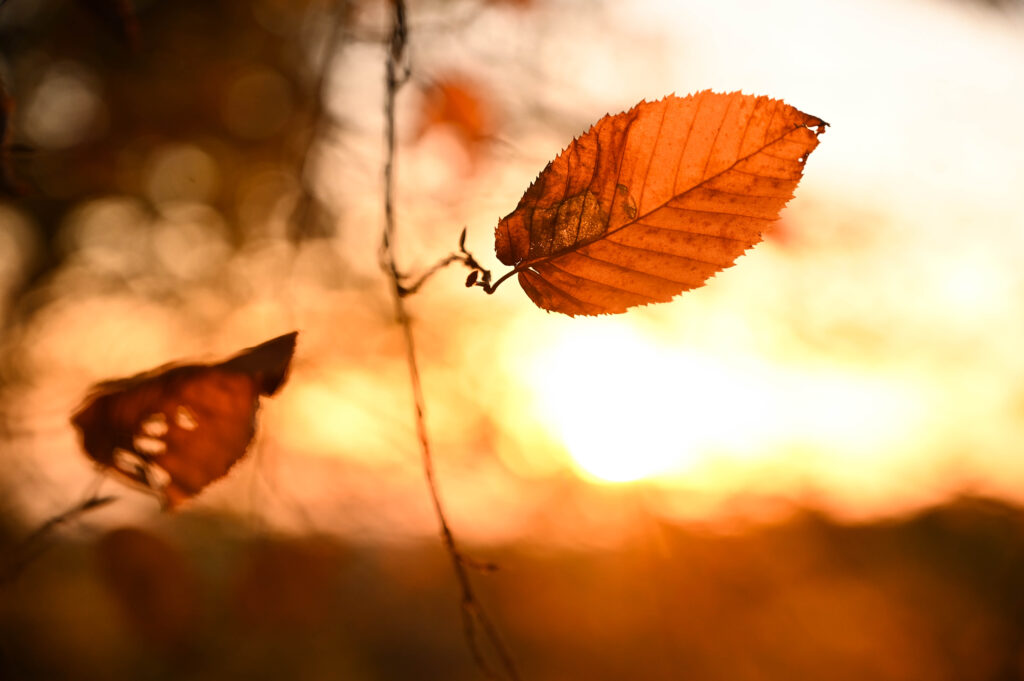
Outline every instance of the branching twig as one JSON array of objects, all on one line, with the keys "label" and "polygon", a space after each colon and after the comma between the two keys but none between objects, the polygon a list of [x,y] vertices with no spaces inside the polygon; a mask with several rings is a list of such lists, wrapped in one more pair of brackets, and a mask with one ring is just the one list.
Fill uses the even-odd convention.
[{"label": "branching twig", "polygon": [[[393,20],[386,61],[384,198],[385,221],[380,252],[381,267],[390,278],[396,320],[401,327],[405,343],[415,413],[416,429],[421,451],[424,470],[444,546],[449,556],[460,588],[463,625],[467,643],[477,665],[489,679],[506,679],[517,681],[519,677],[514,662],[501,641],[495,628],[475,595],[467,568],[473,564],[461,554],[447,520],[440,497],[425,419],[425,405],[417,361],[411,321],[405,306],[404,297],[414,291],[432,274],[448,264],[461,260],[468,263],[471,258],[460,242],[461,254],[453,254],[429,270],[417,283],[410,287],[403,286],[395,256],[394,175],[396,139],[395,126],[395,102],[397,93],[409,78],[410,70],[406,58],[407,30],[405,0],[393,0]],[[481,640],[490,646],[500,663],[500,674],[493,669],[481,647]]]},{"label": "branching twig", "polygon": [[[465,247],[466,229],[462,230],[459,243],[459,251],[450,254],[440,260],[429,268],[411,285],[399,284],[399,292],[403,297],[417,292],[420,288],[432,275],[451,264],[459,261],[471,270],[466,282],[466,287],[480,286],[484,288],[487,293],[494,293],[491,284],[491,272],[479,264],[474,257]],[[406,278],[400,275],[400,282]]]},{"label": "branching twig", "polygon": [[[460,245],[460,252],[449,254],[427,269],[414,283],[409,285],[399,284],[399,294],[404,296],[416,293],[425,282],[435,273],[456,262],[460,262],[472,271],[466,281],[467,288],[477,286],[483,288],[486,294],[493,294],[499,285],[512,276],[519,273],[522,269],[518,268],[511,269],[492,283],[492,273],[477,262],[473,256]],[[409,277],[403,275],[398,275],[401,282]]]}]

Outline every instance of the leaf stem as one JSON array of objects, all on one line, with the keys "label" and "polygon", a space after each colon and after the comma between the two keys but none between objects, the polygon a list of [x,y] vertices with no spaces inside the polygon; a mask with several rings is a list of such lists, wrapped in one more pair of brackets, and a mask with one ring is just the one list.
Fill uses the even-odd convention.
[{"label": "leaf stem", "polygon": [[503,282],[520,271],[517,267],[507,272],[491,285],[485,287],[485,292],[489,294],[493,294],[497,287]]}]

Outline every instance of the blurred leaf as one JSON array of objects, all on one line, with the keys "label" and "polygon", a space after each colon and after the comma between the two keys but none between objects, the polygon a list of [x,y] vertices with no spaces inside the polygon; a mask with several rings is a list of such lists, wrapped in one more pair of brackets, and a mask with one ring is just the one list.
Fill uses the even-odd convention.
[{"label": "blurred leaf", "polygon": [[140,529],[123,528],[109,532],[100,539],[96,547],[99,573],[103,582],[119,606],[132,630],[148,642],[165,650],[177,650],[188,641],[200,615],[199,588],[197,578],[180,551],[158,536]]},{"label": "blurred leaf", "polygon": [[667,301],[681,292],[698,287],[757,242],[792,196],[809,153],[815,149],[826,123],[772,98],[705,91],[685,97],[670,96],[655,102],[643,102],[627,112],[603,118],[569,146],[541,172],[512,213],[500,221],[495,233],[497,258],[514,267],[523,288],[538,307],[571,315],[617,314],[633,306]]},{"label": "blurred leaf", "polygon": [[425,88],[415,138],[419,140],[432,129],[444,127],[453,132],[473,162],[479,157],[485,142],[494,135],[494,117],[489,98],[477,83],[461,74],[448,74],[438,79]]},{"label": "blurred leaf", "polygon": [[244,455],[253,436],[260,395],[273,395],[285,380],[298,333],[292,332],[244,351],[217,365],[166,366],[129,378],[99,384],[71,419],[81,434],[83,449],[92,460],[160,496],[172,508],[226,473]]}]

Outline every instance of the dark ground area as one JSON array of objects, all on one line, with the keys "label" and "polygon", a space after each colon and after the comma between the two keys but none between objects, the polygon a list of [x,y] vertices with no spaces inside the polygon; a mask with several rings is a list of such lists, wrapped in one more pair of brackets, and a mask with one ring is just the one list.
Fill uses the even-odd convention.
[{"label": "dark ground area", "polygon": [[[616,550],[581,550],[532,546],[478,547],[473,555],[499,563],[498,573],[477,576],[485,601],[516,657],[523,679],[1020,679],[1024,625],[1024,515],[1021,510],[992,500],[965,498],[903,519],[848,526],[806,511],[783,523],[726,535],[652,523],[650,532]],[[356,546],[324,537],[274,537],[255,534],[230,518],[184,514],[154,529],[124,528],[81,539],[60,539],[0,593],[0,679],[479,679],[462,638],[455,583],[438,542],[405,547]],[[27,530],[7,519],[4,554]]]}]

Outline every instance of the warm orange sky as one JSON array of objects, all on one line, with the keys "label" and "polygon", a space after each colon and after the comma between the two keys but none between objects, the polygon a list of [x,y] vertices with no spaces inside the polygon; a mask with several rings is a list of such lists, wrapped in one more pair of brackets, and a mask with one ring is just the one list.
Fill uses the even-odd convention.
[{"label": "warm orange sky", "polygon": [[[624,522],[637,507],[672,517],[713,517],[740,497],[813,500],[852,516],[885,513],[932,501],[963,488],[1021,498],[1024,470],[1018,452],[1024,431],[1024,313],[1024,218],[1019,201],[1024,153],[1024,20],[957,2],[668,2],[615,2],[594,13],[568,6],[494,10],[477,17],[472,30],[435,39],[413,27],[413,68],[428,79],[458,68],[486,84],[501,123],[485,158],[469,165],[456,140],[437,131],[412,142],[418,99],[414,89],[402,95],[398,206],[400,255],[413,270],[453,249],[462,226],[468,226],[470,250],[494,268],[492,230],[548,160],[592,121],[646,99],[710,88],[772,95],[831,123],[783,217],[780,236],[758,246],[708,285],[665,305],[602,319],[570,319],[536,310],[513,280],[491,297],[462,287],[463,271],[444,272],[412,300],[442,486],[457,522],[473,537],[528,533],[536,524],[571,531]],[[27,330],[36,385],[19,404],[39,437],[18,444],[26,471],[38,470],[46,493],[23,500],[33,513],[46,513],[84,488],[89,470],[63,420],[92,380],[129,373],[183,357],[216,357],[296,327],[301,330],[294,374],[280,396],[264,405],[259,457],[197,502],[252,509],[254,495],[278,494],[270,512],[282,523],[294,522],[284,496],[307,509],[317,523],[387,536],[433,529],[418,459],[399,335],[392,324],[376,257],[380,224],[380,50],[367,44],[351,47],[331,95],[332,107],[361,115],[358,129],[324,154],[319,180],[345,209],[337,254],[265,242],[232,255],[215,213],[200,202],[170,206],[156,219],[129,199],[111,197],[82,208],[65,228],[84,255],[61,279],[71,292],[89,268],[122,268],[148,238],[159,241],[158,255],[182,271],[191,309],[167,309],[134,291],[58,299]],[[225,287],[245,282],[249,302],[235,306],[217,290],[189,285],[189,265],[223,269]],[[330,289],[321,275],[338,254],[369,283],[364,290]],[[179,149],[167,162],[203,166],[201,151]],[[0,205],[0,225],[15,235],[16,206]],[[217,317],[216,329],[197,334],[195,319]],[[528,100],[547,112],[542,120],[522,115]],[[286,218],[282,209],[265,215],[271,227]],[[153,191],[159,193],[161,164],[153,164]],[[125,514],[153,506],[128,501]]]}]

